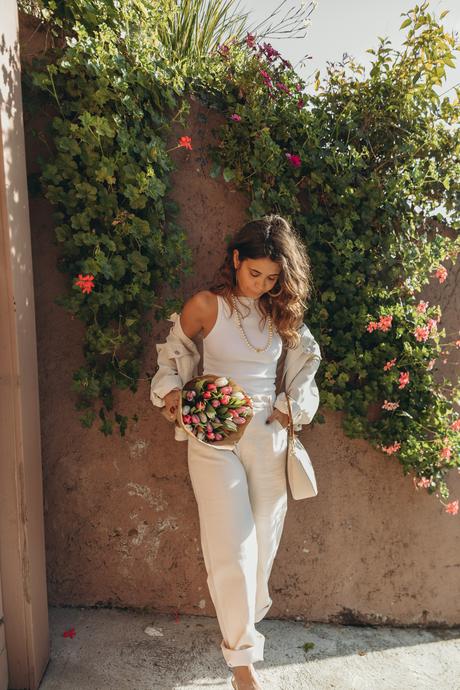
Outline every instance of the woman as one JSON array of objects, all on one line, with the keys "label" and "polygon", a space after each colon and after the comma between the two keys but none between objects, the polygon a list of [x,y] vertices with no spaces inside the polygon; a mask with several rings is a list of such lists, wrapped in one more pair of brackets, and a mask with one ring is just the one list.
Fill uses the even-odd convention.
[{"label": "woman", "polygon": [[[232,685],[237,690],[262,690],[253,663],[263,659],[265,637],[253,626],[266,615],[272,603],[269,593],[268,582],[281,537],[287,508],[286,464],[288,413],[285,393],[290,397],[295,430],[312,420],[320,401],[314,377],[322,357],[318,345],[303,321],[305,306],[311,290],[310,264],[304,246],[285,219],[275,214],[245,224],[229,244],[220,272],[220,282],[209,289],[198,292],[187,301],[166,342],[157,346],[159,368],[152,381],[151,398],[153,403],[163,407],[171,420],[175,420],[182,381],[177,372],[182,365],[183,377],[196,375],[196,369],[184,370],[184,352],[195,366],[198,352],[192,340],[201,332],[203,336],[203,372],[233,378],[253,399],[254,417],[233,450],[205,445],[188,435],[188,467],[199,513],[201,544],[208,577],[207,582],[222,634],[221,650],[228,666],[233,670]],[[283,371],[285,389],[276,397],[275,382],[278,362],[284,346],[286,353]],[[174,361],[181,363],[174,371]]]}]

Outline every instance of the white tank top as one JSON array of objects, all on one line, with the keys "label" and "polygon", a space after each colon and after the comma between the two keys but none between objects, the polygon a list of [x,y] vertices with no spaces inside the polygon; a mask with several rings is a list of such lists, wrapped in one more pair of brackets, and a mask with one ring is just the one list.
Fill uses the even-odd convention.
[{"label": "white tank top", "polygon": [[[247,345],[239,329],[235,312],[230,316],[230,308],[222,296],[216,294],[218,306],[217,320],[209,334],[203,340],[203,374],[214,374],[234,379],[248,395],[271,394],[275,389],[277,363],[282,351],[282,339],[274,326],[271,346],[265,352],[256,352]],[[236,298],[242,326],[250,343],[256,347],[266,347],[268,340],[268,318],[262,331],[261,328],[262,315],[257,308],[258,298],[242,297]]]}]

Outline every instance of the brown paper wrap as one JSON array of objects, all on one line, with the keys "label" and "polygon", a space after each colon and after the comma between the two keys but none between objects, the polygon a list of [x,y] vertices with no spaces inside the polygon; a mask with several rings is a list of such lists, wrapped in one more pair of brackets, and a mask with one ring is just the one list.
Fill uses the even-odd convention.
[{"label": "brown paper wrap", "polygon": [[[223,375],[216,375],[206,374],[192,378],[186,383],[179,395],[179,403],[177,413],[176,423],[187,432],[186,433],[197,441],[206,445],[226,448],[231,447],[240,440],[253,417],[253,412],[246,417],[246,424],[238,426],[236,430],[228,433],[222,440],[216,441],[204,441],[199,439],[191,432],[185,426],[182,419],[182,408],[183,406],[182,391],[193,390],[197,381],[205,379],[208,383],[213,383],[218,379],[223,377]],[[228,380],[228,385],[232,387],[233,391],[237,391],[241,392],[248,398],[250,398],[241,387],[232,379],[227,376],[224,377]],[[241,405],[246,405],[243,401]],[[252,408],[252,404],[248,405]]]}]

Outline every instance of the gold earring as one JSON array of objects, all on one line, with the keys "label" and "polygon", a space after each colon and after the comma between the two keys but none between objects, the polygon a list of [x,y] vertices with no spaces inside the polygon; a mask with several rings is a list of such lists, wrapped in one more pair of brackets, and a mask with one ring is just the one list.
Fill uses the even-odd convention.
[{"label": "gold earring", "polygon": [[280,295],[282,291],[282,287],[280,287],[280,289],[276,294],[270,293],[272,292],[268,292],[266,293],[272,297],[276,297]]}]

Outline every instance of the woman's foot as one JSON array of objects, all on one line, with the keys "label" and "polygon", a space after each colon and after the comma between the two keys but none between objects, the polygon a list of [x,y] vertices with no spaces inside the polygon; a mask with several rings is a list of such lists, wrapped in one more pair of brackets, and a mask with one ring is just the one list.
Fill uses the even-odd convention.
[{"label": "woman's foot", "polygon": [[233,667],[233,677],[232,682],[236,690],[263,690],[253,664],[248,665],[250,666],[241,666]]}]

